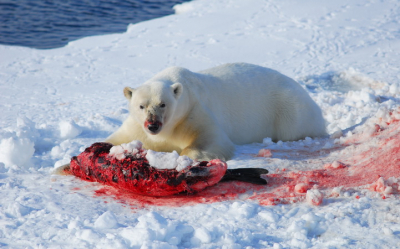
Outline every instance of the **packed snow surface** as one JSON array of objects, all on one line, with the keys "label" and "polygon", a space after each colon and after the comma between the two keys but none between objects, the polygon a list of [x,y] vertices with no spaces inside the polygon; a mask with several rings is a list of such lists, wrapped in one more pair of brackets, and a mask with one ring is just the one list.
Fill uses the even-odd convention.
[{"label": "packed snow surface", "polygon": [[[39,50],[20,47],[0,46],[0,207],[0,247],[5,248],[400,248],[400,220],[400,68],[400,3],[396,1],[355,1],[233,0],[196,0],[174,7],[177,14],[128,26],[126,33],[84,38],[59,49]],[[258,167],[268,169],[267,186],[230,182],[220,183],[197,194],[160,198],[133,196],[96,183],[87,182],[71,176],[55,176],[51,174],[55,167],[65,164],[94,142],[102,141],[119,127],[128,114],[127,104],[122,92],[124,86],[136,87],[167,66],[183,66],[195,72],[229,62],[246,62],[273,68],[297,80],[322,108],[330,136],[291,142],[273,142],[268,137],[261,143],[237,146],[234,158],[227,162],[229,168]],[[178,164],[175,154],[171,168]]]}]

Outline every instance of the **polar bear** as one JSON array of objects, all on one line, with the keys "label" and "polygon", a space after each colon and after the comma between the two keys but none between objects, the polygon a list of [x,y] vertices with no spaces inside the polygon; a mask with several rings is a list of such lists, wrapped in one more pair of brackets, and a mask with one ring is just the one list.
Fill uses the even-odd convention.
[{"label": "polar bear", "polygon": [[129,103],[130,114],[119,129],[105,140],[115,145],[140,140],[145,148],[158,151],[170,152],[174,150],[193,159],[202,160],[220,159],[229,160],[234,154],[234,144],[238,145],[256,142],[261,142],[264,138],[269,137],[276,141],[280,140],[285,141],[297,140],[308,137],[326,136],[325,122],[321,110],[308,94],[298,83],[274,70],[246,63],[234,63],[223,65],[196,73],[180,67],[173,67],[165,69],[136,89],[126,87],[123,92]]}]

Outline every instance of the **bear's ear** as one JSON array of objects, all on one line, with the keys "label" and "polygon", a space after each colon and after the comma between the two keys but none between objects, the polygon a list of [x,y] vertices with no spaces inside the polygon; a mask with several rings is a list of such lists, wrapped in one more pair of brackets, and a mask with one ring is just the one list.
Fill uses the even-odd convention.
[{"label": "bear's ear", "polygon": [[129,87],[125,87],[123,91],[125,97],[129,100],[131,99],[133,91],[135,90]]},{"label": "bear's ear", "polygon": [[171,85],[171,88],[173,92],[175,98],[177,99],[181,96],[183,89],[183,88],[182,84],[178,83],[174,83],[176,84]]}]

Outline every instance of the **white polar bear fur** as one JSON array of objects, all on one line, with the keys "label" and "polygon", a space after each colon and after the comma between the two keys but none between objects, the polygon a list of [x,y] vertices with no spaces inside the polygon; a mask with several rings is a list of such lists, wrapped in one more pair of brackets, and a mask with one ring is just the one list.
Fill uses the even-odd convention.
[{"label": "white polar bear fur", "polygon": [[[217,158],[227,160],[233,156],[234,150],[234,144],[244,144],[256,142],[261,142],[264,138],[269,137],[276,141],[280,140],[285,141],[297,140],[308,137],[326,136],[325,123],[320,109],[303,88],[296,82],[290,78],[270,69],[259,66],[243,63],[232,63],[223,65],[196,73],[180,67],[173,67],[165,69],[136,89],[125,88],[124,92],[129,101],[130,114],[119,129],[105,140],[115,145],[129,142],[133,140],[140,140],[146,149],[170,152],[175,150],[182,155],[186,155],[196,160],[209,160]],[[162,125],[161,130],[155,135],[151,134],[144,124],[152,117],[156,117]],[[160,106],[165,103],[165,107]]]}]

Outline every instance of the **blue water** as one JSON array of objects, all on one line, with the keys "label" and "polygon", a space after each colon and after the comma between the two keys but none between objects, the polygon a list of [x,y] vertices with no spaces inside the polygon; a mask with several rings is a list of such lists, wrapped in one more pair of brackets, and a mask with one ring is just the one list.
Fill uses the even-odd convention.
[{"label": "blue water", "polygon": [[172,6],[189,0],[0,0],[0,44],[24,46],[41,49],[46,49],[60,47],[66,45],[70,41],[83,37],[111,33],[117,33],[126,31],[128,23],[135,23],[171,14],[173,13]]}]

